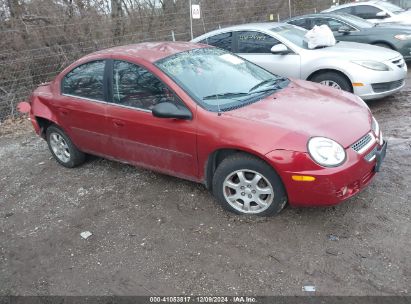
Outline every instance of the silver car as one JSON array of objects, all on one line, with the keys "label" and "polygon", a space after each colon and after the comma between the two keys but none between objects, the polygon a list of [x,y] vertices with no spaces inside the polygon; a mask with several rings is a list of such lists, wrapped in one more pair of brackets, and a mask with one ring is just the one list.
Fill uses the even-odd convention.
[{"label": "silver car", "polygon": [[400,7],[391,3],[384,1],[368,1],[364,2],[354,2],[336,6],[334,6],[322,12],[327,12],[344,13],[351,14],[367,20],[374,23],[394,23],[402,25],[411,25],[411,11],[407,11]]},{"label": "silver car", "polygon": [[365,100],[374,99],[390,95],[400,90],[405,84],[407,67],[401,54],[395,51],[375,46],[351,42],[338,42],[333,46],[314,49],[309,49],[305,36],[307,30],[291,25],[279,23],[256,23],[229,27],[213,31],[196,38],[192,42],[202,43],[216,46],[236,53],[240,56],[261,66],[275,74],[288,77],[313,81],[354,93]]}]

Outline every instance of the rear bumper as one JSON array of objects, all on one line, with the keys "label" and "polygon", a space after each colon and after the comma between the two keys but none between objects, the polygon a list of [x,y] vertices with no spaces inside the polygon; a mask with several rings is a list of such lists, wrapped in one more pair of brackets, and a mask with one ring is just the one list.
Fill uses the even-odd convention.
[{"label": "rear bumper", "polygon": [[[266,155],[281,177],[287,192],[289,205],[301,207],[330,206],[338,204],[363,190],[372,180],[376,173],[377,159],[380,165],[383,157],[375,157],[369,162],[365,158],[376,146],[376,144],[360,155],[350,147],[346,149],[347,155],[347,160],[343,165],[335,168],[328,168],[322,167],[313,162],[310,156],[306,153],[290,151],[274,151]],[[292,175],[306,175],[315,177],[315,181],[296,181],[292,179]],[[377,152],[381,154],[382,146],[377,145]],[[383,154],[385,155],[385,149]]]},{"label": "rear bumper", "polygon": [[30,112],[29,117],[30,120],[36,133],[36,134],[41,136],[42,135],[41,133],[41,129],[40,125],[39,125],[37,120],[33,114],[34,113]]}]

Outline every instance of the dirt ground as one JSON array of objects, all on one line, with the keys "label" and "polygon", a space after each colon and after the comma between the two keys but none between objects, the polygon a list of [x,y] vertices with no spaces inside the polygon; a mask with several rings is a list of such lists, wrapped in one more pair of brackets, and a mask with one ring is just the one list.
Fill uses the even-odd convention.
[{"label": "dirt ground", "polygon": [[[94,157],[77,169],[65,169],[52,159],[45,142],[35,135],[26,121],[0,124],[0,290],[0,295],[180,295],[186,294],[219,295],[302,295],[302,286],[315,285],[317,295],[409,295],[411,283],[411,223],[410,219],[411,179],[411,84],[406,90],[394,96],[369,103],[370,108],[379,121],[389,146],[382,171],[364,192],[336,207],[301,209],[288,208],[277,217],[265,218],[237,216],[222,210],[207,190],[201,185]],[[84,240],[79,234],[89,230],[93,235]]]}]

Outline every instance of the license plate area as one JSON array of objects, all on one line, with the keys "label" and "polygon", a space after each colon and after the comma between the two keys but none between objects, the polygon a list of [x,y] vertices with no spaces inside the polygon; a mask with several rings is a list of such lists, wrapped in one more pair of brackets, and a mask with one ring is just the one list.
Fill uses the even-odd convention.
[{"label": "license plate area", "polygon": [[381,165],[386,155],[387,145],[387,141],[384,141],[384,142],[380,150],[378,150],[375,152],[376,160],[376,164],[374,168],[374,171],[379,173]]}]

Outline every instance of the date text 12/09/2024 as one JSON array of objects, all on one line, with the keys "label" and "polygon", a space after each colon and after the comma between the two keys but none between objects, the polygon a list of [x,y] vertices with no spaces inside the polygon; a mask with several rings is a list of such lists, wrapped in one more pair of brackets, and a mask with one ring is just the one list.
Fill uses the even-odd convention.
[{"label": "date text 12/09/2024", "polygon": [[221,296],[217,297],[209,296],[196,296],[192,297],[188,296],[173,296],[169,297],[165,296],[163,297],[150,297],[150,303],[257,303],[257,299],[254,297],[244,296],[246,297],[240,296],[235,296],[229,297]]}]

